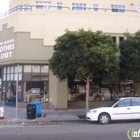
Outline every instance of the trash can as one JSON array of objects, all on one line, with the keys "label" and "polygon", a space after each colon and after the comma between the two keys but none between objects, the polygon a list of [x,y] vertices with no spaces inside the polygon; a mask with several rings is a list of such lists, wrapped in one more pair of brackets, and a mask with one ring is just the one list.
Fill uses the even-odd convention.
[{"label": "trash can", "polygon": [[27,104],[26,109],[27,107],[27,119],[35,119],[36,117],[36,105],[32,104]]},{"label": "trash can", "polygon": [[34,102],[29,103],[36,106],[36,117],[41,117],[42,113],[42,102],[36,101],[32,101]]}]

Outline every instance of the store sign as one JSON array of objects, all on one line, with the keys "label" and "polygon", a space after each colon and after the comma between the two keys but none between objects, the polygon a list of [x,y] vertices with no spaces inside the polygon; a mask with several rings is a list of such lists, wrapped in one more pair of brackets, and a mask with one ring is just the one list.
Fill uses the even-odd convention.
[{"label": "store sign", "polygon": [[31,93],[32,95],[36,95],[40,94],[40,88],[31,88]]},{"label": "store sign", "polygon": [[11,40],[6,40],[2,42],[0,42],[0,60],[3,59],[7,59],[12,57],[13,50],[15,49],[15,40],[13,39],[9,39]]}]

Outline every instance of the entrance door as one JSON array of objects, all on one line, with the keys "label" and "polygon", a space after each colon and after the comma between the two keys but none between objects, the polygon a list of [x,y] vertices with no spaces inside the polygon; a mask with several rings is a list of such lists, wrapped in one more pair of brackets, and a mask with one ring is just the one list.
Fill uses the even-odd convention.
[{"label": "entrance door", "polygon": [[5,104],[11,106],[16,106],[16,82],[9,82],[7,83],[6,94],[6,99],[5,97],[6,101],[5,99]]}]

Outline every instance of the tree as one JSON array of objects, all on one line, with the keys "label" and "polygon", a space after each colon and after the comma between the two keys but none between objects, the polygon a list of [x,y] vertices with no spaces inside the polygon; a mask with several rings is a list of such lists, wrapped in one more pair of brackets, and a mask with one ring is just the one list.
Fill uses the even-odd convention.
[{"label": "tree", "polygon": [[115,43],[113,41],[112,37],[108,35],[103,34],[100,30],[95,33],[90,30],[86,31],[82,29],[77,30],[79,31],[72,31],[66,30],[65,34],[61,36],[56,39],[56,43],[54,46],[54,52],[52,57],[50,60],[50,69],[52,69],[54,75],[56,75],[61,81],[70,78],[68,77],[72,77],[76,79],[84,80],[86,83],[86,111],[88,111],[89,107],[89,87],[90,77],[97,74],[104,75],[112,72],[112,70],[118,66],[118,62],[117,60],[118,56],[116,52],[117,52],[117,48]]},{"label": "tree", "polygon": [[140,31],[136,32],[134,35],[128,34],[130,33],[125,34],[126,38],[122,43],[121,42],[119,46],[120,50],[120,75],[121,79],[125,81],[128,80],[132,80],[137,81],[135,80],[140,80]]}]

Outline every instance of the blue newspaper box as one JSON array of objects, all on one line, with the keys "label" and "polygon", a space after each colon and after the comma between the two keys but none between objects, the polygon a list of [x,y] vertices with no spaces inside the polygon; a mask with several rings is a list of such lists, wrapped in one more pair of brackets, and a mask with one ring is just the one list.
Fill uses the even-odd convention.
[{"label": "blue newspaper box", "polygon": [[36,107],[36,117],[41,117],[42,111],[42,102],[36,101],[32,101],[34,102],[29,103],[35,105]]}]

